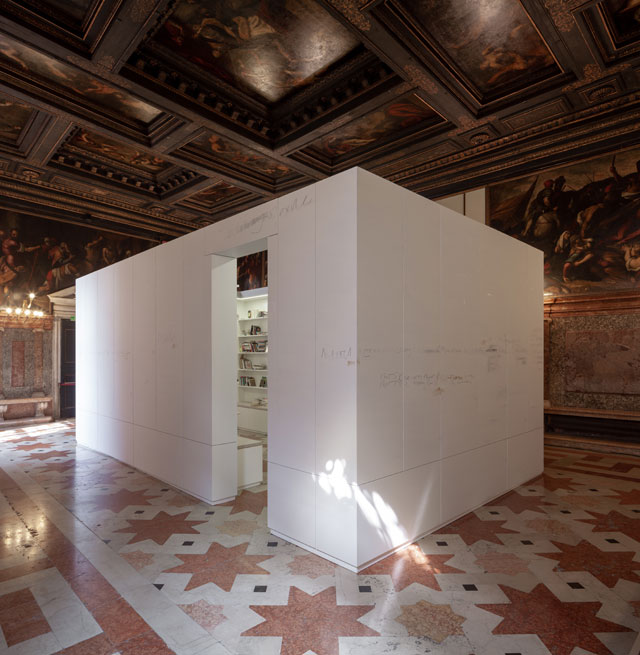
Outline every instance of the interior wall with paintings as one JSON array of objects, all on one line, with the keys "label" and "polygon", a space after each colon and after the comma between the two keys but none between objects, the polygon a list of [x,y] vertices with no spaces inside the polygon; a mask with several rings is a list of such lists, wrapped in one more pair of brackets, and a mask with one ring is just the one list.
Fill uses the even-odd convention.
[{"label": "interior wall with paintings", "polygon": [[[74,285],[78,277],[147,249],[153,244],[148,241],[0,209],[0,308],[38,308],[47,312],[49,308],[48,294]],[[36,395],[53,396],[53,344],[52,337],[53,319],[49,317],[37,318],[5,314],[4,310],[0,314],[0,399],[30,398]],[[6,419],[33,416],[33,405],[10,405],[5,413]],[[31,293],[36,295],[33,299],[28,298]]]},{"label": "interior wall with paintings", "polygon": [[640,298],[640,148],[632,148],[542,171],[535,174],[493,185],[487,188],[487,224],[543,251],[545,264],[546,368],[545,400],[548,408],[573,408],[578,415],[583,410],[597,410],[608,416],[628,417],[628,412],[640,414],[640,330],[639,326]]}]

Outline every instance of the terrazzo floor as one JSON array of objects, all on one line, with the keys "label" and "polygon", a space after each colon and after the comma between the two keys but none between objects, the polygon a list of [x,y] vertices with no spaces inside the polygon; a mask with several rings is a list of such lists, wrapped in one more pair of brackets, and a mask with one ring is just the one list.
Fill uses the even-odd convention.
[{"label": "terrazzo floor", "polygon": [[0,431],[0,652],[15,655],[197,655],[416,655],[426,653],[453,655],[635,655],[640,644],[640,457],[546,446],[545,474],[356,575],[268,534],[265,486],[253,487],[225,505],[210,506],[117,461],[75,445],[73,421]]}]

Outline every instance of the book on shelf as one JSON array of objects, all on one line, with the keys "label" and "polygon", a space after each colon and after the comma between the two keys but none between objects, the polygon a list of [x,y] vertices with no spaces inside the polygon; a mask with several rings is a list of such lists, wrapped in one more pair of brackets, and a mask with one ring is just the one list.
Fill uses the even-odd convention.
[{"label": "book on shelf", "polygon": [[241,352],[258,352],[267,353],[267,341],[265,340],[263,341],[246,341],[242,342],[241,347]]}]

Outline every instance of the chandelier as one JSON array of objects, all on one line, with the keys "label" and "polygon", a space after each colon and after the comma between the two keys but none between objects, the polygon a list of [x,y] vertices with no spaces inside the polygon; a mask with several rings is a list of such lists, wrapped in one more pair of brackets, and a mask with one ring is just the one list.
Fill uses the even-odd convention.
[{"label": "chandelier", "polygon": [[24,318],[36,317],[37,318],[44,317],[44,312],[40,310],[32,309],[32,303],[35,298],[35,293],[29,293],[27,298],[24,299],[21,307],[15,307],[7,306],[2,308],[2,310],[6,315]]}]

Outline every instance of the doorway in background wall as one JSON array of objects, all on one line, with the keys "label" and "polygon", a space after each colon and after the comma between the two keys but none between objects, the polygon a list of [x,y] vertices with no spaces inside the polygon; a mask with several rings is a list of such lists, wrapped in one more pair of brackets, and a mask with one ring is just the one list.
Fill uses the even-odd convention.
[{"label": "doorway in background wall", "polygon": [[60,348],[60,418],[67,418],[75,417],[75,386],[76,364],[75,335],[75,321],[70,319],[61,319]]}]

